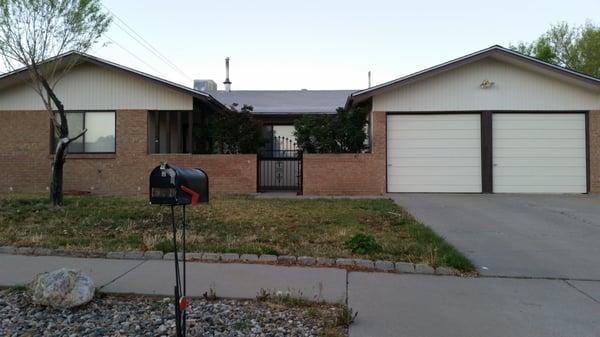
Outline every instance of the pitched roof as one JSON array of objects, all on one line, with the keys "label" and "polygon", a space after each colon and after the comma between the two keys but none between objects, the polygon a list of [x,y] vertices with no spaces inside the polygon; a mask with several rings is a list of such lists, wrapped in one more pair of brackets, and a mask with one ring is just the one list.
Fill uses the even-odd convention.
[{"label": "pitched roof", "polygon": [[592,76],[588,75],[563,67],[548,63],[538,59],[498,45],[495,45],[490,47],[464,56],[432,67],[417,72],[397,79],[374,86],[370,88],[353,92],[348,98],[346,105],[348,107],[354,103],[363,101],[375,95],[397,87],[453,69],[463,65],[468,64],[492,55],[504,57],[523,62],[543,70],[551,71],[556,73],[595,87],[600,88],[600,79]]},{"label": "pitched roof", "polygon": [[[226,106],[207,93],[190,88],[161,78],[121,65],[104,59],[80,52],[71,51],[47,60],[44,62],[50,62],[59,61],[68,58],[77,57],[79,62],[87,62],[95,64],[99,66],[123,72],[143,79],[148,80],[171,89],[190,95],[195,98],[199,99],[218,109],[229,109]],[[29,79],[26,67],[0,75],[0,89],[5,86],[9,85],[10,81],[24,81]]]},{"label": "pitched roof", "polygon": [[241,90],[239,91],[211,91],[210,94],[218,100],[223,103],[230,106],[237,102],[239,108],[245,104],[253,106],[253,113],[266,115],[289,114],[331,114],[335,113],[338,107],[344,106],[347,98],[355,90]]}]

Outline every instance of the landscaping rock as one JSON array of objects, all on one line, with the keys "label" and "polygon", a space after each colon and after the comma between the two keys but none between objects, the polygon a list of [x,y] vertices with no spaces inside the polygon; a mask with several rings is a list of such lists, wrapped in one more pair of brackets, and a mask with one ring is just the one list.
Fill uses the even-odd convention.
[{"label": "landscaping rock", "polygon": [[113,252],[109,252],[106,254],[106,258],[113,259],[123,259],[125,254],[124,252],[120,251],[115,251]]},{"label": "landscaping rock", "polygon": [[415,264],[415,271],[416,273],[427,274],[432,274],[435,272],[433,267],[430,266],[426,264]]},{"label": "landscaping rock", "polygon": [[34,248],[30,247],[18,247],[17,250],[17,254],[24,255],[29,255],[33,254],[34,250]]},{"label": "landscaping rock", "polygon": [[202,259],[206,261],[208,261],[215,262],[220,260],[221,258],[221,254],[215,253],[205,253],[202,255]]},{"label": "landscaping rock", "polygon": [[77,252],[70,251],[65,249],[56,249],[53,251],[53,255],[56,256],[76,256],[77,254]]},{"label": "landscaping rock", "polygon": [[353,266],[355,265],[355,261],[353,259],[345,258],[339,258],[337,259],[336,260],[336,265],[341,266]]},{"label": "landscaping rock", "polygon": [[243,254],[240,256],[240,260],[244,261],[255,262],[259,260],[259,259],[258,255],[254,254]]},{"label": "landscaping rock", "polygon": [[162,251],[147,251],[143,253],[143,258],[147,260],[153,260],[162,259],[164,254],[163,253]]},{"label": "landscaping rock", "polygon": [[32,302],[36,304],[54,307],[63,309],[70,308],[84,304],[88,302],[93,298],[95,289],[93,280],[87,275],[78,270],[62,268],[55,271],[38,274],[29,285],[32,293]]},{"label": "landscaping rock", "polygon": [[35,248],[33,254],[34,252],[34,255],[42,256],[46,256],[54,254],[52,249],[44,248]]},{"label": "landscaping rock", "polygon": [[334,265],[335,263],[335,259],[323,257],[317,257],[316,262],[321,265]]},{"label": "landscaping rock", "polygon": [[[109,336],[175,336],[174,308],[170,297],[116,296],[104,295],[75,310],[60,310],[33,305],[27,292],[10,290],[0,290],[0,336],[14,337],[53,336],[75,337],[84,336],[96,337]],[[335,324],[335,318],[341,310],[337,306],[324,304],[317,307],[297,307],[250,300],[206,299],[193,297],[187,309],[188,336],[208,336],[231,337],[250,336],[254,337],[265,336],[275,337],[292,336],[314,337],[327,335],[334,336],[346,336],[341,328],[335,333],[327,334]]]},{"label": "landscaping rock", "polygon": [[415,273],[415,268],[414,264],[405,262],[397,262],[396,261],[395,266],[396,271],[403,273]]},{"label": "landscaping rock", "polygon": [[354,259],[354,262],[357,267],[372,269],[374,268],[374,263],[372,260],[364,259]]},{"label": "landscaping rock", "polygon": [[124,258],[127,259],[142,259],[144,256],[144,252],[140,251],[126,251],[124,255]]},{"label": "landscaping rock", "polygon": [[0,246],[0,254],[15,254],[17,251],[17,247],[13,246]]},{"label": "landscaping rock", "polygon": [[[163,255],[163,259],[168,260],[173,260],[175,259],[175,255],[174,252],[169,252]],[[178,254],[178,259],[181,260],[183,259],[183,255],[180,251]]]},{"label": "landscaping rock", "polygon": [[197,261],[202,260],[203,254],[204,253],[192,252],[186,254],[186,260],[189,261]]},{"label": "landscaping rock", "polygon": [[449,267],[437,267],[435,270],[435,274],[442,275],[457,275],[459,274],[458,271],[453,268]]},{"label": "landscaping rock", "polygon": [[375,269],[382,271],[391,271],[395,269],[395,267],[394,263],[390,261],[385,261],[379,260],[375,262]]},{"label": "landscaping rock", "polygon": [[225,254],[221,254],[221,260],[224,261],[238,261],[240,258],[239,254],[233,253],[223,253]]},{"label": "landscaping rock", "polygon": [[297,259],[296,256],[286,255],[282,255],[284,256],[278,256],[278,262],[283,263],[295,263]]},{"label": "landscaping rock", "polygon": [[277,262],[277,256],[275,255],[265,254],[261,254],[259,258],[259,261],[264,262]]},{"label": "landscaping rock", "polygon": [[316,263],[316,259],[314,257],[306,256],[301,256],[297,258],[297,262],[302,265],[313,265]]}]

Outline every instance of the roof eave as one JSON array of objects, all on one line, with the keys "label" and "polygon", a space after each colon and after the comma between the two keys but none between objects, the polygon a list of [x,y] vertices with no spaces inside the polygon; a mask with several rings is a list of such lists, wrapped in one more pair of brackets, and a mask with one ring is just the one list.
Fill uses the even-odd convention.
[{"label": "roof eave", "polygon": [[419,80],[425,77],[432,76],[440,73],[478,60],[486,57],[494,53],[500,53],[519,60],[523,60],[535,65],[584,82],[600,88],[600,79],[562,67],[548,63],[503,47],[496,45],[470,54],[417,72],[394,80],[383,83],[373,87],[352,93],[348,98],[346,105],[347,107],[351,104],[361,102],[377,94],[388,90],[399,85],[403,85],[410,82]]},{"label": "roof eave", "polygon": [[[71,51],[47,60],[43,62],[51,62],[74,56],[81,58],[85,62],[89,62],[99,66],[111,69],[128,73],[167,87],[171,89],[191,96],[202,100],[216,109],[230,110],[228,107],[207,93],[190,88],[184,86],[155,76],[106,60],[84,53],[73,51]],[[0,76],[0,81],[10,79],[28,70],[24,67]]]}]

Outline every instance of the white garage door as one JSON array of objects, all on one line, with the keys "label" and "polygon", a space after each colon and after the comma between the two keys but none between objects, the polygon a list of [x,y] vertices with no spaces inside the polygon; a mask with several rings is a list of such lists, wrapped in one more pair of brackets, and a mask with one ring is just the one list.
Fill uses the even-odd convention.
[{"label": "white garage door", "polygon": [[586,193],[586,148],[585,115],[580,113],[574,114],[547,114],[495,113],[493,117],[493,191],[499,193]]},{"label": "white garage door", "polygon": [[441,114],[439,115],[389,115],[387,121],[387,183],[389,192],[481,192],[481,149],[480,114]]}]

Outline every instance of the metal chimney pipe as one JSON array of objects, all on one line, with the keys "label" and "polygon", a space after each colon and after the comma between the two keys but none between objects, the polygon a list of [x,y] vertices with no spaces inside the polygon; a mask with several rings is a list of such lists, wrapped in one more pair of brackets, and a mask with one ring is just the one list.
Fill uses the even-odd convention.
[{"label": "metal chimney pipe", "polygon": [[223,83],[225,86],[225,90],[226,92],[230,92],[231,90],[231,83],[232,83],[229,78],[229,62],[230,58],[228,57],[225,58],[226,77],[225,81]]},{"label": "metal chimney pipe", "polygon": [[371,86],[371,72],[369,69],[368,74],[368,88],[372,87]]}]

